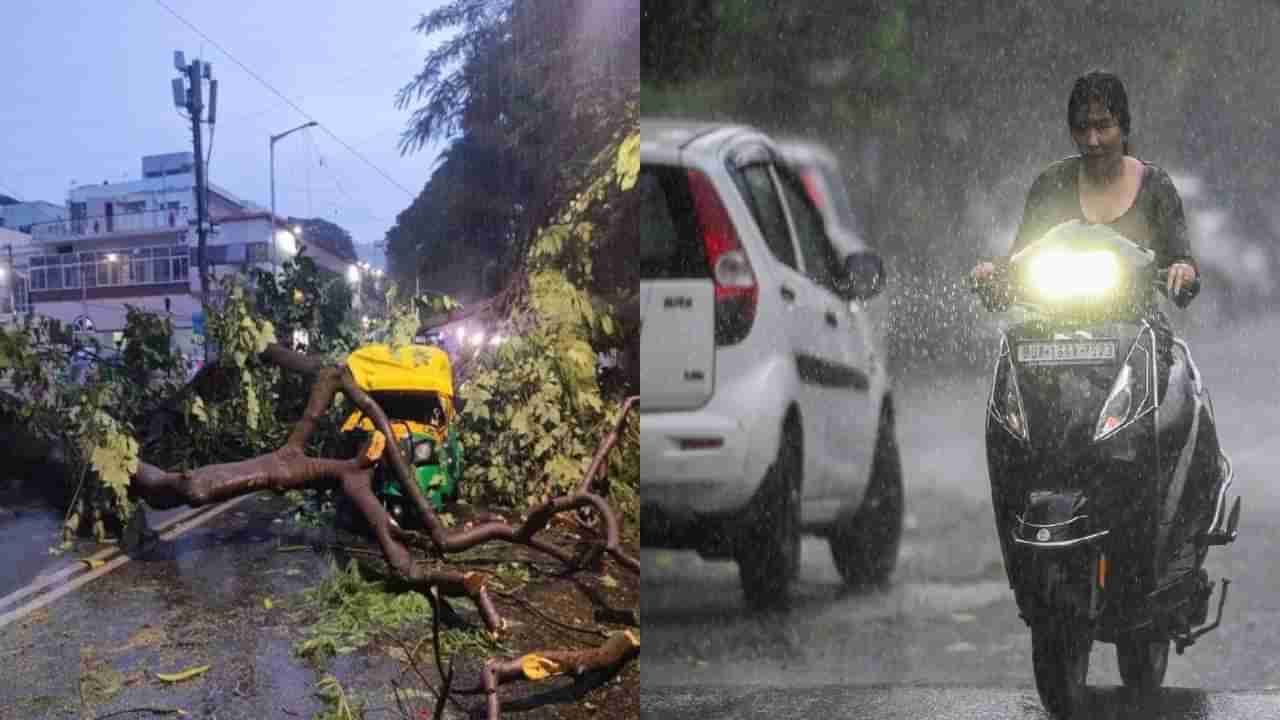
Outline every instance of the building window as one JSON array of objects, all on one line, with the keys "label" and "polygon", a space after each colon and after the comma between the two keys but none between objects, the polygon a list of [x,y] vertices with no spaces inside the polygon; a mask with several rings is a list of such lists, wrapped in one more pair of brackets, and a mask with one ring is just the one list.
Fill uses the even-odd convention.
[{"label": "building window", "polygon": [[30,311],[30,298],[27,278],[19,277],[16,280],[15,294],[16,300],[16,312],[22,313],[26,313]]},{"label": "building window", "polygon": [[269,262],[268,243],[264,242],[254,242],[248,243],[247,252],[247,260],[251,263],[262,263]]},{"label": "building window", "polygon": [[79,289],[83,281],[85,287],[133,286],[186,281],[189,266],[188,250],[185,246],[157,246],[127,250],[73,253],[32,257],[29,262],[31,290]]},{"label": "building window", "polygon": [[6,283],[0,283],[0,292],[4,294],[0,299],[0,313],[25,313],[29,311],[30,305],[28,283],[25,278],[18,276],[15,280],[15,284],[12,288]]}]

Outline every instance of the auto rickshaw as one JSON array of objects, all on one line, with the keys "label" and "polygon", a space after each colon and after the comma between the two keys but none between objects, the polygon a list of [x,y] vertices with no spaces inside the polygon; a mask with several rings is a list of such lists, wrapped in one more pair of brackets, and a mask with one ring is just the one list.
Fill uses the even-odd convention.
[{"label": "auto rickshaw", "polygon": [[[382,408],[390,421],[397,445],[412,469],[421,492],[438,512],[456,498],[463,471],[463,455],[456,427],[458,409],[455,404],[451,363],[446,352],[436,347],[415,344],[394,349],[384,343],[361,346],[347,358],[347,365],[357,382]],[[380,461],[375,471],[373,486],[375,494],[398,524],[404,525],[407,519],[417,519],[417,514],[407,510],[410,500],[390,464]],[[371,419],[358,409],[347,418],[340,430],[350,438],[354,453],[376,429]],[[375,439],[368,452],[381,458],[385,438]]]}]

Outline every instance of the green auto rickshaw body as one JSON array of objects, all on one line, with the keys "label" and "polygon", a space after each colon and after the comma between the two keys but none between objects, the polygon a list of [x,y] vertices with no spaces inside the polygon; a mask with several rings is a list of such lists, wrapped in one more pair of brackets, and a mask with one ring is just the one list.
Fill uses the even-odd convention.
[{"label": "green auto rickshaw body", "polygon": [[[463,454],[456,425],[457,411],[454,401],[452,371],[447,353],[436,346],[412,345],[395,348],[382,344],[361,346],[347,358],[347,365],[358,385],[372,397],[386,413],[395,437],[395,443],[412,469],[420,489],[430,504],[438,511],[457,498],[463,470]],[[400,510],[408,501],[407,494],[389,463],[379,462],[375,472],[374,490],[386,507]],[[350,436],[354,445],[361,446],[376,429],[370,419],[357,409],[344,424],[342,430]]]}]

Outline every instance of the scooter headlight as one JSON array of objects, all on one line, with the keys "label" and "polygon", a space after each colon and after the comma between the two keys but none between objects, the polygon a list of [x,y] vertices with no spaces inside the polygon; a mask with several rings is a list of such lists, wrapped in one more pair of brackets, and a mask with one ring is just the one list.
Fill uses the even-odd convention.
[{"label": "scooter headlight", "polygon": [[1029,435],[1025,412],[1023,407],[1010,353],[1007,344],[1002,343],[1002,351],[993,384],[992,393],[989,405],[992,417],[1016,438],[1025,442],[1029,439]]},{"label": "scooter headlight", "polygon": [[1027,279],[1030,285],[1039,295],[1047,300],[1085,299],[1102,297],[1120,284],[1121,268],[1117,255],[1108,251],[1075,252],[1056,248],[1049,248],[1038,253],[1028,260]]},{"label": "scooter headlight", "polygon": [[1151,392],[1151,359],[1147,347],[1141,342],[1135,342],[1119,371],[1097,421],[1094,440],[1101,440],[1111,436],[1140,417],[1155,404]]}]

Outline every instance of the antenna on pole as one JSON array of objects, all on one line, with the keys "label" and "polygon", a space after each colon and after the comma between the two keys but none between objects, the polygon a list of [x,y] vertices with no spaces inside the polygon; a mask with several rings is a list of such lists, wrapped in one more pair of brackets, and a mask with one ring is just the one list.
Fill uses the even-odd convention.
[{"label": "antenna on pole", "polygon": [[175,107],[184,109],[188,106],[188,101],[185,83],[181,77],[172,79],[172,90]]},{"label": "antenna on pole", "polygon": [[[208,122],[213,123],[215,119],[217,84],[212,78],[211,65],[197,59],[186,65],[183,51],[174,51],[174,66],[182,75],[172,80],[172,89],[175,105],[187,109],[190,118],[193,138],[195,187],[194,192],[196,204],[197,260],[199,271],[199,293],[202,306],[208,302],[208,292],[210,284],[207,247],[208,231],[205,170],[203,153],[201,124],[205,109],[203,94],[203,82],[210,79]],[[206,362],[208,359],[208,344],[205,348]]]},{"label": "antenna on pole", "polygon": [[218,80],[214,79],[210,81],[209,96],[207,119],[207,123],[211,125],[215,124],[216,118]]}]

